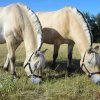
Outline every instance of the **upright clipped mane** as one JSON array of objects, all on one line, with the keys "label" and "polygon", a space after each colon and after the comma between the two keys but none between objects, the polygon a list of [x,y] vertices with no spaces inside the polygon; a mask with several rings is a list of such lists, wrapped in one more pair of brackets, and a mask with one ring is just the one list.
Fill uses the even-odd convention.
[{"label": "upright clipped mane", "polygon": [[88,39],[90,46],[92,46],[93,38],[91,31],[91,29],[89,25],[89,24],[84,16],[78,9],[71,7],[74,14],[76,15],[80,22],[83,27],[84,30]]},{"label": "upright clipped mane", "polygon": [[41,47],[42,43],[42,27],[39,20],[37,16],[30,8],[23,4],[17,3],[17,4],[25,10],[28,14],[29,19],[33,25],[34,22],[34,30],[36,34],[37,32],[37,45],[38,43],[37,49],[38,51]]}]

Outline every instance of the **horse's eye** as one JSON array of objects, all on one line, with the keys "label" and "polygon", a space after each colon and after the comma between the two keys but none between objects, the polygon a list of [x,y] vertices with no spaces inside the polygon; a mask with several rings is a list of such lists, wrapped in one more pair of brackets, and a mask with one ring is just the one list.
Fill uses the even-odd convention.
[{"label": "horse's eye", "polygon": [[91,64],[91,61],[88,61],[89,64]]}]

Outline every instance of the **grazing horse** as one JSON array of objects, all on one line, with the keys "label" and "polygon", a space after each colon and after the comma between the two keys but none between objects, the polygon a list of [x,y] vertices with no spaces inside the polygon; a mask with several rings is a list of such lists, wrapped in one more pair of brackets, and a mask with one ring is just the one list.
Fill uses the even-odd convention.
[{"label": "grazing horse", "polygon": [[[11,74],[16,75],[15,64],[15,52],[17,48],[21,43],[23,41],[25,46],[26,54],[26,58],[24,63],[24,67],[27,74],[33,82],[37,83],[41,81],[41,74],[35,75],[33,75],[33,70],[35,70],[36,69],[41,71],[41,67],[44,65],[45,61],[43,54],[39,51],[41,47],[42,41],[42,30],[41,25],[38,18],[35,13],[31,11],[28,7],[22,4],[11,4],[11,5],[4,7],[0,7],[0,43],[6,43],[7,45],[8,53],[6,61],[3,68],[7,71],[10,63],[10,70]],[[34,68],[35,66],[35,69]]]},{"label": "grazing horse", "polygon": [[49,12],[38,12],[36,13],[42,25],[43,31],[43,42],[50,44],[54,44],[54,48],[53,61],[52,67],[54,67],[56,59],[58,55],[58,51],[61,44],[66,43],[68,44],[68,63],[67,65],[69,66],[71,62],[72,56],[72,52],[74,44],[76,44],[81,55],[80,65],[84,72],[90,76],[92,81],[95,83],[100,83],[100,60],[97,50],[98,52],[99,47],[92,48],[92,36],[91,31],[86,19],[85,19],[83,15],[80,11],[75,8],[71,7],[65,7],[57,11]]}]

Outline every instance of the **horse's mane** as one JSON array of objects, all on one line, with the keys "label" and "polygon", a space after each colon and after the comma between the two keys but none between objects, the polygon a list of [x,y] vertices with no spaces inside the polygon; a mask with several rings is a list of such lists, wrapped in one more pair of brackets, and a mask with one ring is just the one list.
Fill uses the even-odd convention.
[{"label": "horse's mane", "polygon": [[81,25],[82,25],[84,30],[86,34],[86,36],[89,42],[90,46],[92,46],[93,38],[92,34],[91,29],[87,20],[81,12],[77,9],[73,7],[69,7],[71,10],[75,15],[78,19],[79,22],[80,20]]},{"label": "horse's mane", "polygon": [[27,14],[32,25],[34,25],[34,30],[36,34],[37,32],[37,43],[38,45],[37,50],[39,50],[41,46],[42,42],[42,27],[38,18],[36,14],[35,15],[35,11],[34,13],[30,8],[23,4],[19,3],[16,3],[25,10]]}]

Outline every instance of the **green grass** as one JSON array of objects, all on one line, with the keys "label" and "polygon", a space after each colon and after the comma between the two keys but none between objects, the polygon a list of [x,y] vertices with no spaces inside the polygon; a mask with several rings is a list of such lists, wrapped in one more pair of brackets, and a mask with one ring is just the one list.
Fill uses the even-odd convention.
[{"label": "green grass", "polygon": [[[79,52],[76,47],[76,46],[74,47],[72,67],[73,69],[71,74],[69,76],[69,73],[65,70],[66,68],[67,62],[66,64],[67,58],[67,46],[65,45],[63,45],[60,47],[59,56],[57,60],[58,70],[54,71],[50,70],[49,67],[52,61],[53,47],[52,45],[48,45],[44,44],[42,49],[48,48],[48,50],[46,54],[45,55],[46,61],[46,65],[43,73],[44,77],[44,81],[40,84],[33,84],[29,81],[23,68],[23,64],[25,57],[25,50],[22,44],[18,49],[16,53],[16,63],[17,73],[20,78],[16,80],[10,74],[10,73],[3,71],[2,67],[5,61],[7,52],[6,45],[0,45],[0,100],[100,100],[100,86],[98,85],[93,84],[89,78],[85,74],[80,72],[79,67],[79,62],[80,56]],[[97,45],[96,43],[95,45]]]}]

